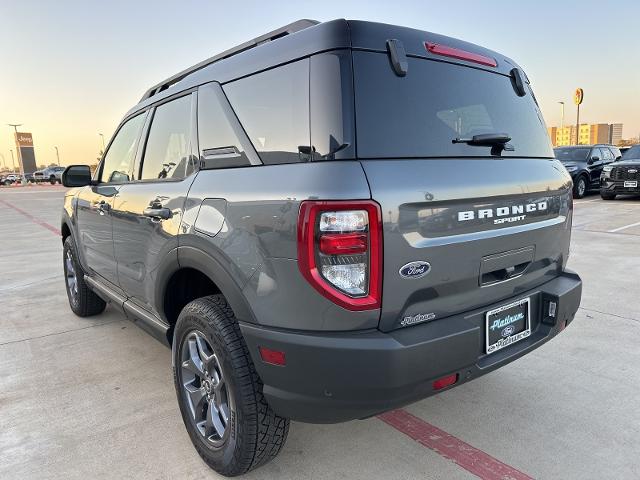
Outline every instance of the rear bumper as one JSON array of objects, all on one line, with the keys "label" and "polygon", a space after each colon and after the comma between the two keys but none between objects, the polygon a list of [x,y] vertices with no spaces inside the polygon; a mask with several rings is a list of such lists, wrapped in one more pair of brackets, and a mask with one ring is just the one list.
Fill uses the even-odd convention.
[{"label": "rear bumper", "polygon": [[[334,423],[367,417],[411,403],[437,393],[431,385],[434,380],[453,373],[458,375],[457,386],[504,365],[537,348],[563,330],[573,319],[580,303],[582,284],[577,274],[568,271],[535,289],[474,311],[387,333],[372,331],[347,333],[317,334],[266,329],[255,325],[242,324],[241,329],[264,385],[264,396],[278,414],[299,421],[314,423]],[[484,313],[493,308],[524,297],[531,297],[531,336],[490,355],[484,354]],[[263,363],[257,351],[260,345],[286,353],[286,366],[276,366]],[[542,318],[547,299],[557,300],[556,318]]]}]

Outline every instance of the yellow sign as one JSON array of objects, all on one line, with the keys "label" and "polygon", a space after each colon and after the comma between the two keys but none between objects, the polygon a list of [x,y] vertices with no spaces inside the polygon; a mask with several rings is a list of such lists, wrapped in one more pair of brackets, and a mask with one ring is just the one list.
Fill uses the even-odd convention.
[{"label": "yellow sign", "polygon": [[16,143],[18,147],[33,147],[33,142],[32,135],[31,133],[17,132],[15,134]]},{"label": "yellow sign", "polygon": [[576,105],[580,105],[583,101],[583,99],[584,93],[582,88],[578,88],[575,90],[574,97],[574,102]]}]

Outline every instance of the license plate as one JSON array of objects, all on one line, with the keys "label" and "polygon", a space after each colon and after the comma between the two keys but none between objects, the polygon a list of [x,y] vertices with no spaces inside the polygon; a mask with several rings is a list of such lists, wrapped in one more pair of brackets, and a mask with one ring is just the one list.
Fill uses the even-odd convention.
[{"label": "license plate", "polygon": [[530,314],[530,298],[526,298],[486,312],[486,353],[490,354],[530,336],[531,335]]},{"label": "license plate", "polygon": [[638,182],[636,181],[624,181],[624,187],[627,188],[637,188]]}]

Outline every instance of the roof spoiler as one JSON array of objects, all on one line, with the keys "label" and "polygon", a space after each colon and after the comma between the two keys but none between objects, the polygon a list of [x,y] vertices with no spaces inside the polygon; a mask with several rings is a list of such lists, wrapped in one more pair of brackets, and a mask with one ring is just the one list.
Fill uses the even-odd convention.
[{"label": "roof spoiler", "polygon": [[141,102],[148,99],[183,79],[187,76],[209,65],[255,47],[264,43],[278,39],[316,25],[321,23],[315,20],[305,19],[301,19],[255,38],[198,63],[168,78],[162,82],[155,85],[146,91],[140,101]]}]

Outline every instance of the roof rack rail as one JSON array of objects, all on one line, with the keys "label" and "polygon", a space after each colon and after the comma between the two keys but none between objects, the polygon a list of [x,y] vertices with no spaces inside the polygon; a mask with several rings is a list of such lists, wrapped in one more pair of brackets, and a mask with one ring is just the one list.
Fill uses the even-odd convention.
[{"label": "roof rack rail", "polygon": [[272,41],[316,25],[321,22],[309,19],[301,19],[262,35],[223,52],[196,64],[172,76],[160,83],[155,85],[146,91],[140,101],[141,102],[157,94],[173,85],[192,73],[220,60],[225,59],[242,52],[250,49],[267,42]]}]

